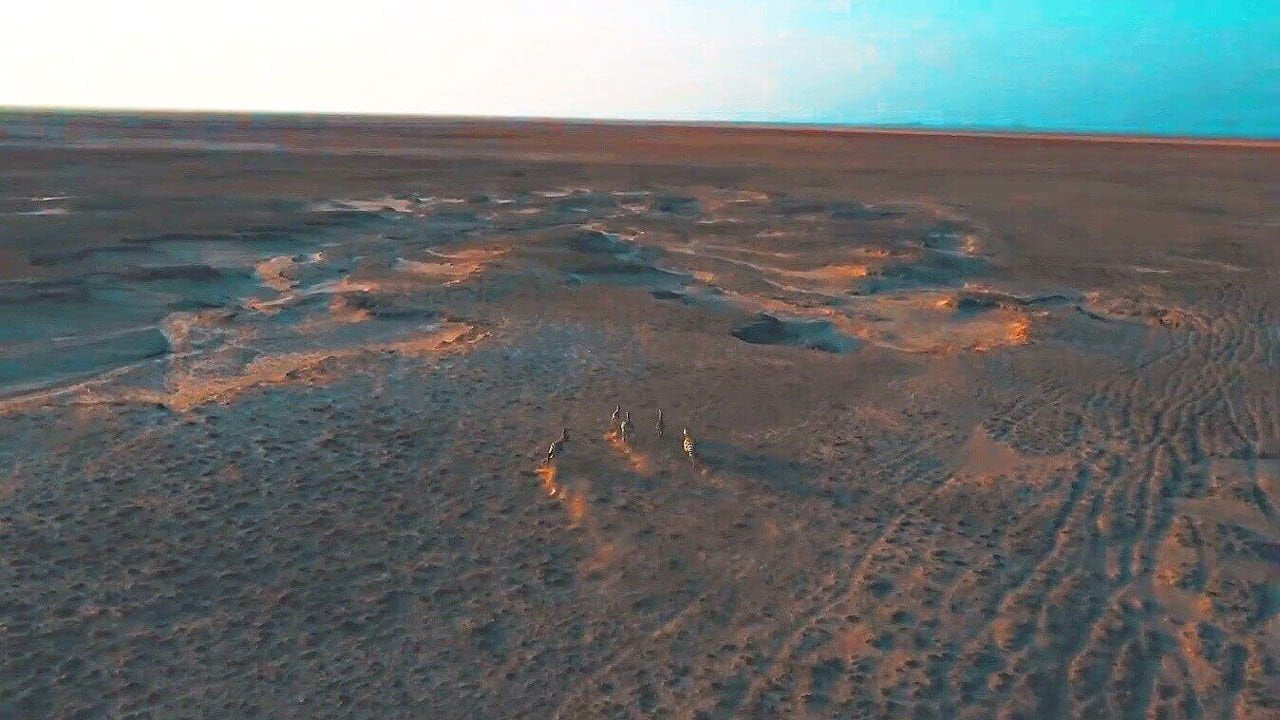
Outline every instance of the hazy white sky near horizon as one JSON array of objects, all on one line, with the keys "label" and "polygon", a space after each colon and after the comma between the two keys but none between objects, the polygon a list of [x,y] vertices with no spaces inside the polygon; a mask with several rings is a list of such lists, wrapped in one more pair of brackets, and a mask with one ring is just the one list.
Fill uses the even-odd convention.
[{"label": "hazy white sky near horizon", "polygon": [[219,3],[73,0],[62,3],[27,2],[7,10],[0,41],[0,105],[729,120],[1017,127],[1048,129],[1279,136],[1280,125],[1280,0],[1226,0],[1212,5],[1186,0],[1057,3],[1050,0],[690,0],[561,0],[448,0],[297,3],[280,0],[225,0]]}]

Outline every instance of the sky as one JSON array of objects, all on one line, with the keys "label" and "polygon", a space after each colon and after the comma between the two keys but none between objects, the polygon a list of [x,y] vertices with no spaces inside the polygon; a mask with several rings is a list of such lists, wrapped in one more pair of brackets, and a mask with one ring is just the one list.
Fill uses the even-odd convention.
[{"label": "sky", "polygon": [[815,123],[1280,138],[1280,0],[456,0],[305,2],[278,0],[181,1],[17,0],[0,26],[0,106],[415,114]]}]

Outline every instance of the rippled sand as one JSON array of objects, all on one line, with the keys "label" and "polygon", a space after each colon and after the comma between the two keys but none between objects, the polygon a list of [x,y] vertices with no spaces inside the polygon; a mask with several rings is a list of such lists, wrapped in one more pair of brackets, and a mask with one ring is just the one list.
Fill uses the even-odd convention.
[{"label": "rippled sand", "polygon": [[[408,121],[149,119],[0,117],[0,421],[0,717],[1280,718],[1280,254],[1276,148],[716,129]],[[625,443],[609,427],[615,404],[632,411],[637,433]],[[551,466],[539,462],[562,427],[572,438]],[[679,448],[684,426],[698,439],[694,461]]]}]

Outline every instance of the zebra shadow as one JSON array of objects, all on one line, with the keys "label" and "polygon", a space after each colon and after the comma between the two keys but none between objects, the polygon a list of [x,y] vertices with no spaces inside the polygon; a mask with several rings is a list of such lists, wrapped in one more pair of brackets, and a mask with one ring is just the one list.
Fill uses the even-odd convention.
[{"label": "zebra shadow", "polygon": [[824,494],[822,487],[814,483],[813,478],[821,475],[825,469],[817,464],[800,460],[782,455],[754,452],[733,444],[724,442],[699,440],[697,444],[697,457],[695,464],[710,472],[744,480],[761,489],[798,498],[816,497]]}]

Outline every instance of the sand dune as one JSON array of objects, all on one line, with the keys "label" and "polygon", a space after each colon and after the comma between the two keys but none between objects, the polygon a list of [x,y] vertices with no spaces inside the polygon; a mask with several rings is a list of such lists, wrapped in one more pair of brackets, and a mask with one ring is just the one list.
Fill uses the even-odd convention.
[{"label": "sand dune", "polygon": [[[1274,241],[1275,148],[619,126],[569,132],[549,125],[327,120],[298,134],[267,120],[253,127],[165,120],[180,149],[151,136],[144,151],[122,120],[84,119],[97,150],[4,147],[0,277],[0,718],[88,717],[723,718],[1280,718],[1280,248]],[[608,424],[616,403],[633,412],[636,433],[624,442]],[[543,467],[546,447],[567,426],[565,454]],[[686,426],[698,441],[693,461],[679,445]],[[19,215],[48,205],[66,215]]]}]

